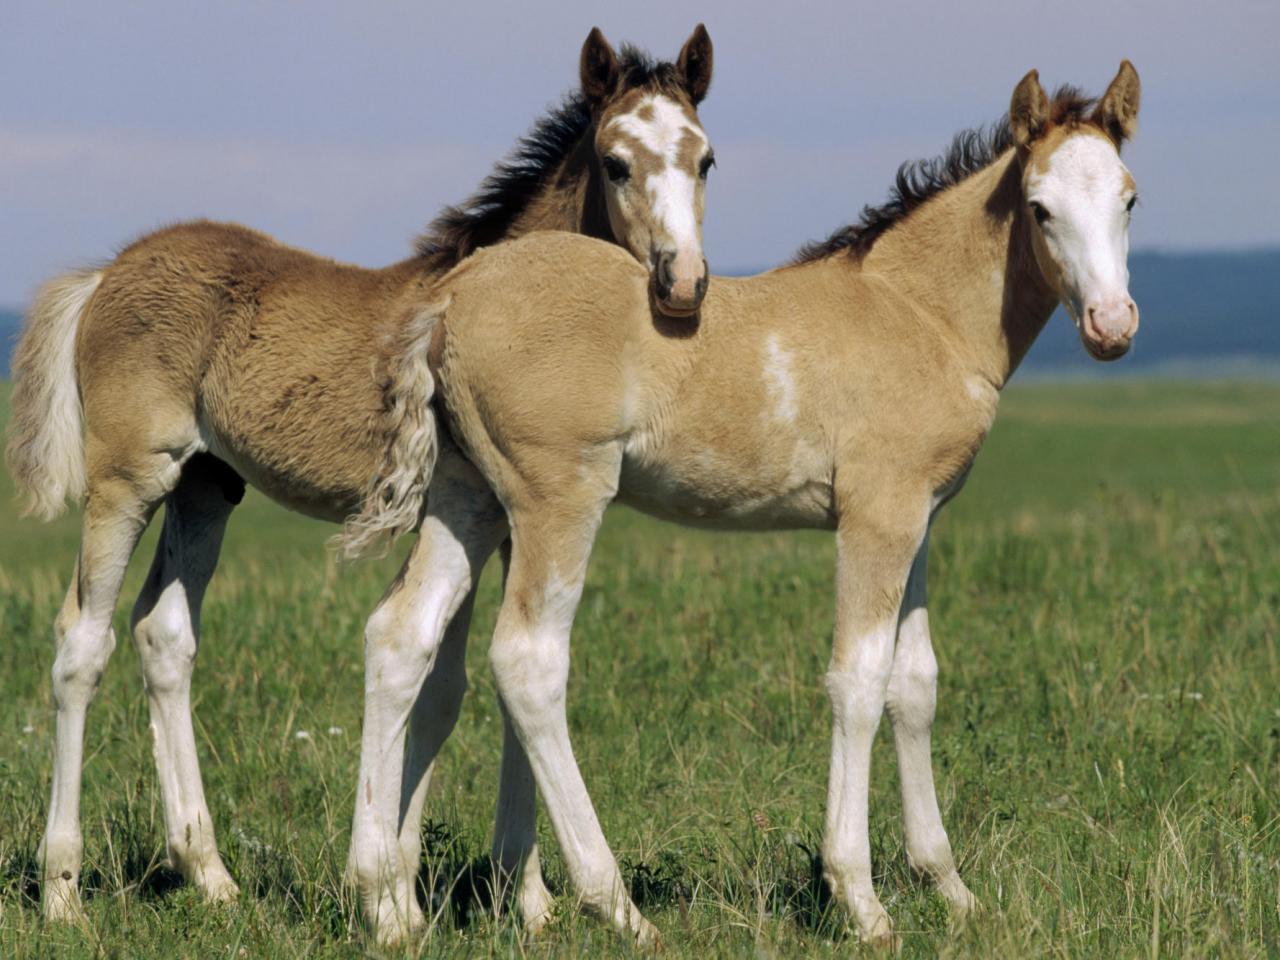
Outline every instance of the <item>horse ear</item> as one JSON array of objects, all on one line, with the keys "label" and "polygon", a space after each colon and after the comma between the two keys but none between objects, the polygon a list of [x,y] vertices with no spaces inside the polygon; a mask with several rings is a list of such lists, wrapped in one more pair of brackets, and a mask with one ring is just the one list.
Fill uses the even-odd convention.
[{"label": "horse ear", "polygon": [[580,82],[583,93],[592,103],[597,105],[615,92],[620,74],[620,69],[617,56],[614,50],[598,27],[593,27],[583,45],[580,57]]},{"label": "horse ear", "polygon": [[711,81],[713,62],[713,47],[708,32],[703,24],[699,23],[695,28],[681,50],[677,62],[677,67],[684,86],[695,106],[699,104],[707,94]]},{"label": "horse ear", "polygon": [[1121,64],[1118,72],[1100,101],[1092,117],[1093,121],[1105,130],[1118,147],[1126,140],[1131,139],[1136,131],[1140,100],[1140,81],[1136,70],[1128,59],[1124,59]]},{"label": "horse ear", "polygon": [[1041,134],[1049,118],[1049,104],[1048,99],[1039,82],[1038,71],[1033,69],[1024,76],[1014,91],[1011,102],[1009,118],[1015,144],[1020,147],[1026,147]]}]

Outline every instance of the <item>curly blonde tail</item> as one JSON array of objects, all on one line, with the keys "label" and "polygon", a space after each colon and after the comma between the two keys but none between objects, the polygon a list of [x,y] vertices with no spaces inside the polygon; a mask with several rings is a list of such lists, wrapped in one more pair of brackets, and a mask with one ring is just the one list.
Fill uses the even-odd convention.
[{"label": "curly blonde tail", "polygon": [[447,299],[420,309],[402,331],[391,358],[390,375],[385,390],[385,432],[387,439],[382,463],[366,491],[360,512],[348,518],[334,542],[340,561],[385,554],[397,537],[418,527],[438,453],[437,423],[431,404],[435,387],[428,360],[429,345],[437,324],[442,321],[448,304]]}]

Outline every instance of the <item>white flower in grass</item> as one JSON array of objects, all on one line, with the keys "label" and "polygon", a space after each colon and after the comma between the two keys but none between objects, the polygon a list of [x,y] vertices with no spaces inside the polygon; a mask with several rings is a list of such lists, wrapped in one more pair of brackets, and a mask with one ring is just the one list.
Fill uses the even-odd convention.
[{"label": "white flower in grass", "polygon": [[328,735],[333,736],[339,736],[345,733],[343,728],[339,726],[330,726],[327,730]]},{"label": "white flower in grass", "polygon": [[302,740],[311,740],[312,736],[310,732],[305,730],[299,730],[294,733],[295,739]]}]

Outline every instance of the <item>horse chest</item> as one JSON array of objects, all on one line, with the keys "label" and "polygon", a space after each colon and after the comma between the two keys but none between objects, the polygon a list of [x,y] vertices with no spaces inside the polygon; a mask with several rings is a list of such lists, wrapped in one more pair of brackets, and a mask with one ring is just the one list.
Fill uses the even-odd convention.
[{"label": "horse chest", "polygon": [[955,392],[941,408],[931,435],[932,444],[926,468],[935,490],[944,502],[957,493],[994,421],[998,392],[988,382],[977,376],[963,377],[963,393]]}]

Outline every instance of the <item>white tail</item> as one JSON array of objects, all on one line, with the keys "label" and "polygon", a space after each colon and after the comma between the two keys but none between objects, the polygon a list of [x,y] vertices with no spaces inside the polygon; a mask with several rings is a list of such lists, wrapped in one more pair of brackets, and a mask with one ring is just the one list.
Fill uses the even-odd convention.
[{"label": "white tail", "polygon": [[386,550],[397,537],[418,527],[438,452],[437,425],[431,405],[435,385],[428,359],[430,342],[437,323],[443,320],[448,300],[422,308],[407,324],[391,354],[390,377],[386,390],[386,443],[383,461],[366,492],[360,513],[347,519],[342,533],[333,539],[340,559],[346,560]]},{"label": "white tail", "polygon": [[85,468],[82,432],[82,413],[75,367],[75,346],[82,313],[103,278],[102,271],[83,271],[62,276],[42,286],[29,312],[26,326],[13,355],[12,370],[14,381],[6,457],[11,474],[25,498],[24,515],[37,514],[47,521],[64,511],[67,498],[78,501],[85,489]]}]

